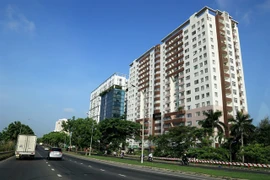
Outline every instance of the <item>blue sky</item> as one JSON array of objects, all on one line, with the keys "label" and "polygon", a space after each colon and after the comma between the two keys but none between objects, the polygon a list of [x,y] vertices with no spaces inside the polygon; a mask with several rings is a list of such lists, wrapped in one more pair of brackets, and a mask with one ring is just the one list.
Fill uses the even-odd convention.
[{"label": "blue sky", "polygon": [[18,120],[28,125],[40,136],[53,130],[56,121],[60,118],[85,117],[89,106],[89,95],[96,87],[111,75],[116,72],[128,74],[130,63],[151,47],[159,43],[161,39],[186,20],[193,14],[205,6],[226,11],[239,23],[240,37],[246,85],[248,106],[250,115],[254,118],[254,124],[258,123],[262,118],[270,114],[270,84],[269,61],[270,39],[269,33],[270,25],[270,0],[210,0],[206,1],[198,0],[181,1],[177,0],[113,0],[82,0],[78,1],[72,0],[0,0],[0,131],[10,123]]}]

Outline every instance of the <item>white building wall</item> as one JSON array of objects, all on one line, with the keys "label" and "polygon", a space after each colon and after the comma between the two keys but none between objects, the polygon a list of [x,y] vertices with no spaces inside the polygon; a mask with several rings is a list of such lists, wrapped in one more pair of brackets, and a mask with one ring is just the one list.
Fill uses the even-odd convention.
[{"label": "white building wall", "polygon": [[60,120],[56,121],[55,125],[55,129],[54,132],[59,132],[63,131],[63,130],[62,126],[63,122],[67,122],[69,120],[65,118],[61,119],[58,119]]},{"label": "white building wall", "polygon": [[93,91],[92,92],[90,96],[90,105],[88,115],[88,117],[93,119],[99,122],[100,116],[100,110],[101,100],[100,93],[108,89],[114,85],[117,85],[122,86],[122,89],[125,90],[127,86],[127,79],[125,75],[117,74],[119,73],[115,73],[111,76],[105,81],[97,88]]}]

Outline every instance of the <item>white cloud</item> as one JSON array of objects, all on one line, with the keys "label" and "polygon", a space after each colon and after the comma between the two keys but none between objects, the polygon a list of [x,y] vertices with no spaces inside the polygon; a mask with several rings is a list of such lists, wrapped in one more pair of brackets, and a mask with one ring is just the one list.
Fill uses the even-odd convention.
[{"label": "white cloud", "polygon": [[64,108],[63,111],[66,112],[71,113],[76,111],[72,108]]},{"label": "white cloud", "polygon": [[229,0],[215,0],[219,8],[222,10],[228,7]]},{"label": "white cloud", "polygon": [[265,1],[257,6],[259,9],[260,10],[264,11],[265,12],[270,12],[270,0],[265,0]]},{"label": "white cloud", "polygon": [[24,14],[20,13],[19,12],[17,8],[11,5],[8,5],[6,9],[6,14],[5,24],[4,22],[5,28],[6,28],[12,31],[21,32],[31,33],[35,32],[36,27],[34,22],[28,19]]},{"label": "white cloud", "polygon": [[244,13],[242,17],[243,22],[248,25],[249,23],[250,25],[252,14],[251,16],[252,12],[253,11],[249,11],[245,13]]}]

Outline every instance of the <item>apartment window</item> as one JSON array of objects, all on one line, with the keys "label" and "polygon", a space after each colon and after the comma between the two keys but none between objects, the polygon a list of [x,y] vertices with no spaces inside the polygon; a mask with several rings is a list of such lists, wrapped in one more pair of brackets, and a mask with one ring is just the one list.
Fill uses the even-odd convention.
[{"label": "apartment window", "polygon": [[202,107],[205,107],[205,102],[202,102]]},{"label": "apartment window", "polygon": [[205,36],[205,32],[206,31],[202,32],[202,36]]},{"label": "apartment window", "polygon": [[218,93],[216,91],[215,93],[215,97],[218,97]]},{"label": "apartment window", "polygon": [[200,112],[196,112],[196,116],[200,116]]},{"label": "apartment window", "polygon": [[189,74],[187,77],[186,75],[186,80],[189,80],[190,78]]},{"label": "apartment window", "polygon": [[205,37],[203,40],[203,43],[207,42],[206,41]]},{"label": "apartment window", "polygon": [[209,27],[212,28],[212,24],[209,24]]},{"label": "apartment window", "polygon": [[213,51],[212,53],[212,57],[215,57],[215,53]]},{"label": "apartment window", "polygon": [[209,106],[210,105],[210,101],[207,101],[207,106]]},{"label": "apartment window", "polygon": [[217,89],[217,84],[214,84],[215,89]]},{"label": "apartment window", "polygon": [[[198,44],[199,47],[201,45],[201,41],[199,41]],[[200,39],[200,34],[199,37]]]},{"label": "apartment window", "polygon": [[201,70],[200,72],[201,76],[203,74],[203,70]]},{"label": "apartment window", "polygon": [[208,73],[208,68],[205,68],[205,73]]},{"label": "apartment window", "polygon": [[200,61],[202,59],[202,55],[200,55],[199,57]]},{"label": "apartment window", "polygon": [[228,23],[226,23],[226,27],[229,28],[230,27]]},{"label": "apartment window", "polygon": [[217,80],[216,76],[212,77],[215,79],[213,80]]},{"label": "apartment window", "polygon": [[203,63],[200,63],[200,67],[203,67]]},{"label": "apartment window", "polygon": [[213,68],[213,72],[216,72],[216,68]]},{"label": "apartment window", "polygon": [[185,59],[188,59],[189,57],[189,55],[185,56]]},{"label": "apartment window", "polygon": [[195,44],[194,43],[193,48],[196,48],[197,46],[197,44]]},{"label": "apartment window", "polygon": [[231,66],[231,70],[234,71],[234,66]]},{"label": "apartment window", "polygon": [[188,83],[187,82],[186,87],[190,87],[190,83]]},{"label": "apartment window", "polygon": [[187,95],[191,94],[191,90],[189,90],[187,91],[186,92]]},{"label": "apartment window", "polygon": [[211,49],[214,49],[214,45],[211,45]]},{"label": "apartment window", "polygon": [[192,116],[192,113],[188,113],[187,116],[189,118],[193,117]]},{"label": "apartment window", "polygon": [[192,40],[192,42],[195,42],[196,41],[196,37],[195,36]]},{"label": "apartment window", "polygon": [[198,84],[199,82],[199,80],[195,80],[194,83],[194,84]]},{"label": "apartment window", "polygon": [[197,95],[196,97],[195,95],[195,100],[199,100],[199,95]]},{"label": "apartment window", "polygon": [[213,35],[213,31],[210,31],[210,35]]},{"label": "apartment window", "polygon": [[196,89],[195,87],[195,92],[198,92],[199,90],[198,86]]},{"label": "apartment window", "polygon": [[215,104],[217,107],[218,105],[218,101],[216,99]]},{"label": "apartment window", "polygon": [[194,58],[193,61],[193,63],[197,62],[198,58]]},{"label": "apartment window", "polygon": [[184,34],[187,34],[188,33],[188,29],[184,31]]},{"label": "apartment window", "polygon": [[206,84],[206,89],[208,89],[209,88],[209,84]]},{"label": "apartment window", "polygon": [[203,50],[206,50],[206,46],[207,45],[203,46]]},{"label": "apartment window", "polygon": [[192,121],[187,121],[187,126],[192,126]]},{"label": "apartment window", "polygon": [[200,74],[197,72],[193,74],[195,75],[194,76],[196,77]]},{"label": "apartment window", "polygon": [[236,82],[234,81],[232,81],[233,86],[235,87],[236,86]]},{"label": "apartment window", "polygon": [[195,27],[195,25],[196,24],[192,25],[192,29],[196,28]]},{"label": "apartment window", "polygon": [[204,61],[204,65],[207,65],[207,61],[208,60]]},{"label": "apartment window", "polygon": [[191,102],[191,98],[187,98],[187,102]]},{"label": "apartment window", "polygon": [[186,73],[189,73],[190,71],[189,67],[187,70],[186,68]]},{"label": "apartment window", "polygon": [[190,104],[188,107],[187,105],[187,109],[190,110],[191,108]]},{"label": "apartment window", "polygon": [[203,19],[202,17],[201,22],[204,22],[204,18]]},{"label": "apartment window", "polygon": [[197,107],[195,108],[199,108],[199,103],[198,103],[194,105]]},{"label": "apartment window", "polygon": [[207,57],[207,53],[204,53],[204,58],[206,58]]},{"label": "apartment window", "polygon": [[210,38],[210,41],[213,42],[213,38]]},{"label": "apartment window", "polygon": [[237,103],[238,101],[238,99],[236,98],[234,98],[234,102]]},{"label": "apartment window", "polygon": [[184,65],[189,66],[190,64],[190,62],[186,62],[186,64]]},{"label": "apartment window", "polygon": [[187,48],[186,50],[185,48],[185,53],[188,53],[189,52],[189,48]]},{"label": "apartment window", "polygon": [[195,65],[194,68],[194,70],[198,69],[198,65]]},{"label": "apartment window", "polygon": [[215,64],[215,60],[211,61],[214,63],[212,64]]},{"label": "apartment window", "polygon": [[202,29],[204,29],[205,25],[202,25]]},{"label": "apartment window", "polygon": [[204,78],[201,78],[201,83],[204,82]]},{"label": "apartment window", "polygon": [[196,34],[196,30],[192,32],[192,35],[195,35]]},{"label": "apartment window", "polygon": [[231,43],[230,45],[229,43],[228,46],[231,50],[232,46]]},{"label": "apartment window", "polygon": [[202,100],[205,96],[205,94],[201,94]]},{"label": "apartment window", "polygon": [[201,91],[203,91],[204,90],[204,86],[201,86]]},{"label": "apartment window", "polygon": [[231,42],[231,38],[229,37],[227,37],[228,41]]},{"label": "apartment window", "polygon": [[233,73],[231,74],[232,78],[235,78],[235,74]]},{"label": "apartment window", "polygon": [[[199,34],[198,37],[199,40],[201,38],[201,34]],[[199,46],[201,44],[201,40],[200,42]]]},{"label": "apartment window", "polygon": [[227,34],[230,35],[230,31],[228,30],[227,29]]},{"label": "apartment window", "polygon": [[232,56],[232,51],[229,51],[229,55]]},{"label": "apartment window", "polygon": [[208,91],[206,94],[206,97],[209,97],[210,95],[210,93]]},{"label": "apartment window", "polygon": [[186,42],[185,45],[185,47],[189,45],[189,42]]}]

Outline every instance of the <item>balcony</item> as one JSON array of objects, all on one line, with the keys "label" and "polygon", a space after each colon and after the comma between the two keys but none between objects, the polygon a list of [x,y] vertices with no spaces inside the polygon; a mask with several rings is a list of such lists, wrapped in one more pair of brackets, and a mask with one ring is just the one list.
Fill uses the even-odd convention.
[{"label": "balcony", "polygon": [[231,89],[226,89],[225,91],[226,95],[232,94],[231,93]]},{"label": "balcony", "polygon": [[228,73],[224,73],[224,77],[226,78],[230,78],[230,75]]},{"label": "balcony", "polygon": [[225,81],[225,88],[227,88],[231,86],[230,82]]},{"label": "balcony", "polygon": [[227,97],[226,98],[226,102],[228,103],[232,102],[232,99]]},{"label": "balcony", "polygon": [[186,119],[184,118],[177,118],[173,119],[164,121],[164,125],[174,123],[182,123],[186,122]]},{"label": "balcony", "polygon": [[228,112],[232,112],[233,110],[234,109],[230,106],[227,106],[227,110]]}]

